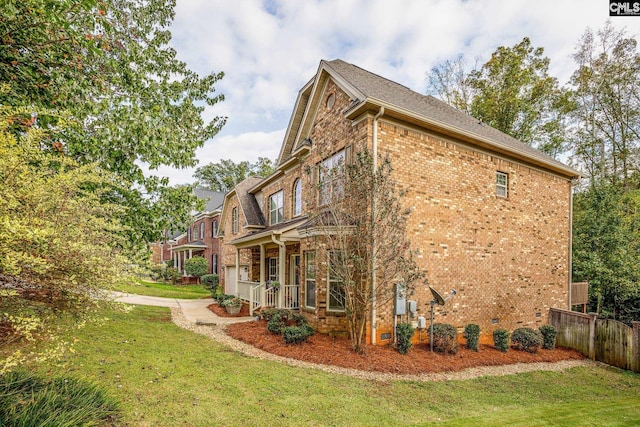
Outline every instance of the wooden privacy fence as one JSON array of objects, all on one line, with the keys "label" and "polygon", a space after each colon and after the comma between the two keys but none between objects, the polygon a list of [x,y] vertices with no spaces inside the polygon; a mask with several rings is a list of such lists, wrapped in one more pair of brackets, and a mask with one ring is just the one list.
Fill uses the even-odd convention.
[{"label": "wooden privacy fence", "polygon": [[607,319],[598,319],[595,313],[586,314],[559,309],[551,308],[550,313],[551,323],[556,329],[558,333],[556,341],[558,346],[573,348],[592,359],[603,362],[607,364],[640,373],[640,322],[632,322],[632,328],[618,321]]}]

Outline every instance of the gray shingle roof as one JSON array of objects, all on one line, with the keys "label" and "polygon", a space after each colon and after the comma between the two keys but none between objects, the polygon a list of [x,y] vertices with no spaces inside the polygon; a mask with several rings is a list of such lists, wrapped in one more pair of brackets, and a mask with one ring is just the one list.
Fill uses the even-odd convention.
[{"label": "gray shingle roof", "polygon": [[260,177],[250,177],[235,185],[235,191],[244,214],[248,226],[258,226],[263,227],[265,224],[265,220],[260,208],[253,194],[248,191],[264,179]]},{"label": "gray shingle roof", "polygon": [[195,188],[194,193],[197,197],[201,199],[206,200],[206,206],[204,210],[206,212],[211,212],[217,209],[222,207],[224,200],[225,193],[223,192],[214,191],[202,188]]},{"label": "gray shingle roof", "polygon": [[489,140],[497,147],[516,152],[543,163],[552,165],[562,169],[571,174],[579,175],[579,172],[532,147],[498,130],[493,128],[431,96],[418,93],[404,86],[339,59],[324,62],[328,68],[340,76],[357,91],[362,98],[355,100],[354,105],[362,103],[368,99],[381,101],[401,109],[472,135]]}]

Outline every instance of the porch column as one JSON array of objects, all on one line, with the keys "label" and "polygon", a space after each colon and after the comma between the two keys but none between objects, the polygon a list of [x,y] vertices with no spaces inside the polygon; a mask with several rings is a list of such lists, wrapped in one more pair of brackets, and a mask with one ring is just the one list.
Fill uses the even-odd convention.
[{"label": "porch column", "polygon": [[237,286],[240,279],[239,263],[240,257],[240,253],[238,248],[236,248],[235,265],[236,282],[236,286]]},{"label": "porch column", "polygon": [[177,253],[177,254],[172,250],[171,255],[172,253],[173,264],[173,266],[176,270],[178,267],[178,260],[176,255],[180,253]]},{"label": "porch column", "polygon": [[260,273],[259,271],[260,276],[259,280],[261,284],[266,282],[265,281],[265,248],[264,244],[260,244]]},{"label": "porch column", "polygon": [[284,244],[280,244],[278,248],[279,248],[279,261],[278,276],[278,280],[280,284],[280,290],[278,293],[278,300],[279,298],[278,306],[283,308],[284,304],[284,290],[286,283],[285,284],[286,261],[286,247]]}]

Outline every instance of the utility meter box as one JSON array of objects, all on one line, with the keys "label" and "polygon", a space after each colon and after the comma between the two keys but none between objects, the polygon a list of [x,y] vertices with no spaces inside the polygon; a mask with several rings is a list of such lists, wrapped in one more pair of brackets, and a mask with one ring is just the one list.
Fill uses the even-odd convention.
[{"label": "utility meter box", "polygon": [[397,283],[395,289],[394,312],[395,315],[405,315],[407,307],[406,296],[406,285],[401,283]]},{"label": "utility meter box", "polygon": [[423,316],[421,316],[417,318],[417,328],[420,329],[425,329],[426,327],[426,318]]},{"label": "utility meter box", "polygon": [[409,300],[408,302],[407,300],[407,310],[414,316],[415,316],[417,309],[417,301],[413,300]]}]

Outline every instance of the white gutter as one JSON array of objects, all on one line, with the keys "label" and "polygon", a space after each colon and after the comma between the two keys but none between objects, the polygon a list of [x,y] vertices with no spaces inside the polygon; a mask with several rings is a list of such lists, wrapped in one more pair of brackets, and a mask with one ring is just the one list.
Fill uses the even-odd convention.
[{"label": "white gutter", "polygon": [[[374,193],[372,196],[372,225],[373,229],[372,254],[372,266],[371,289],[372,293],[371,300],[371,344],[375,345],[377,341],[377,326],[376,322],[377,312],[377,300],[376,296],[377,284],[377,265],[375,227],[375,218],[377,213],[376,198]],[[383,115],[385,110],[384,106],[381,106],[379,112],[374,116],[373,121],[372,149],[373,153],[373,172],[377,173],[378,141],[378,119]]]}]

